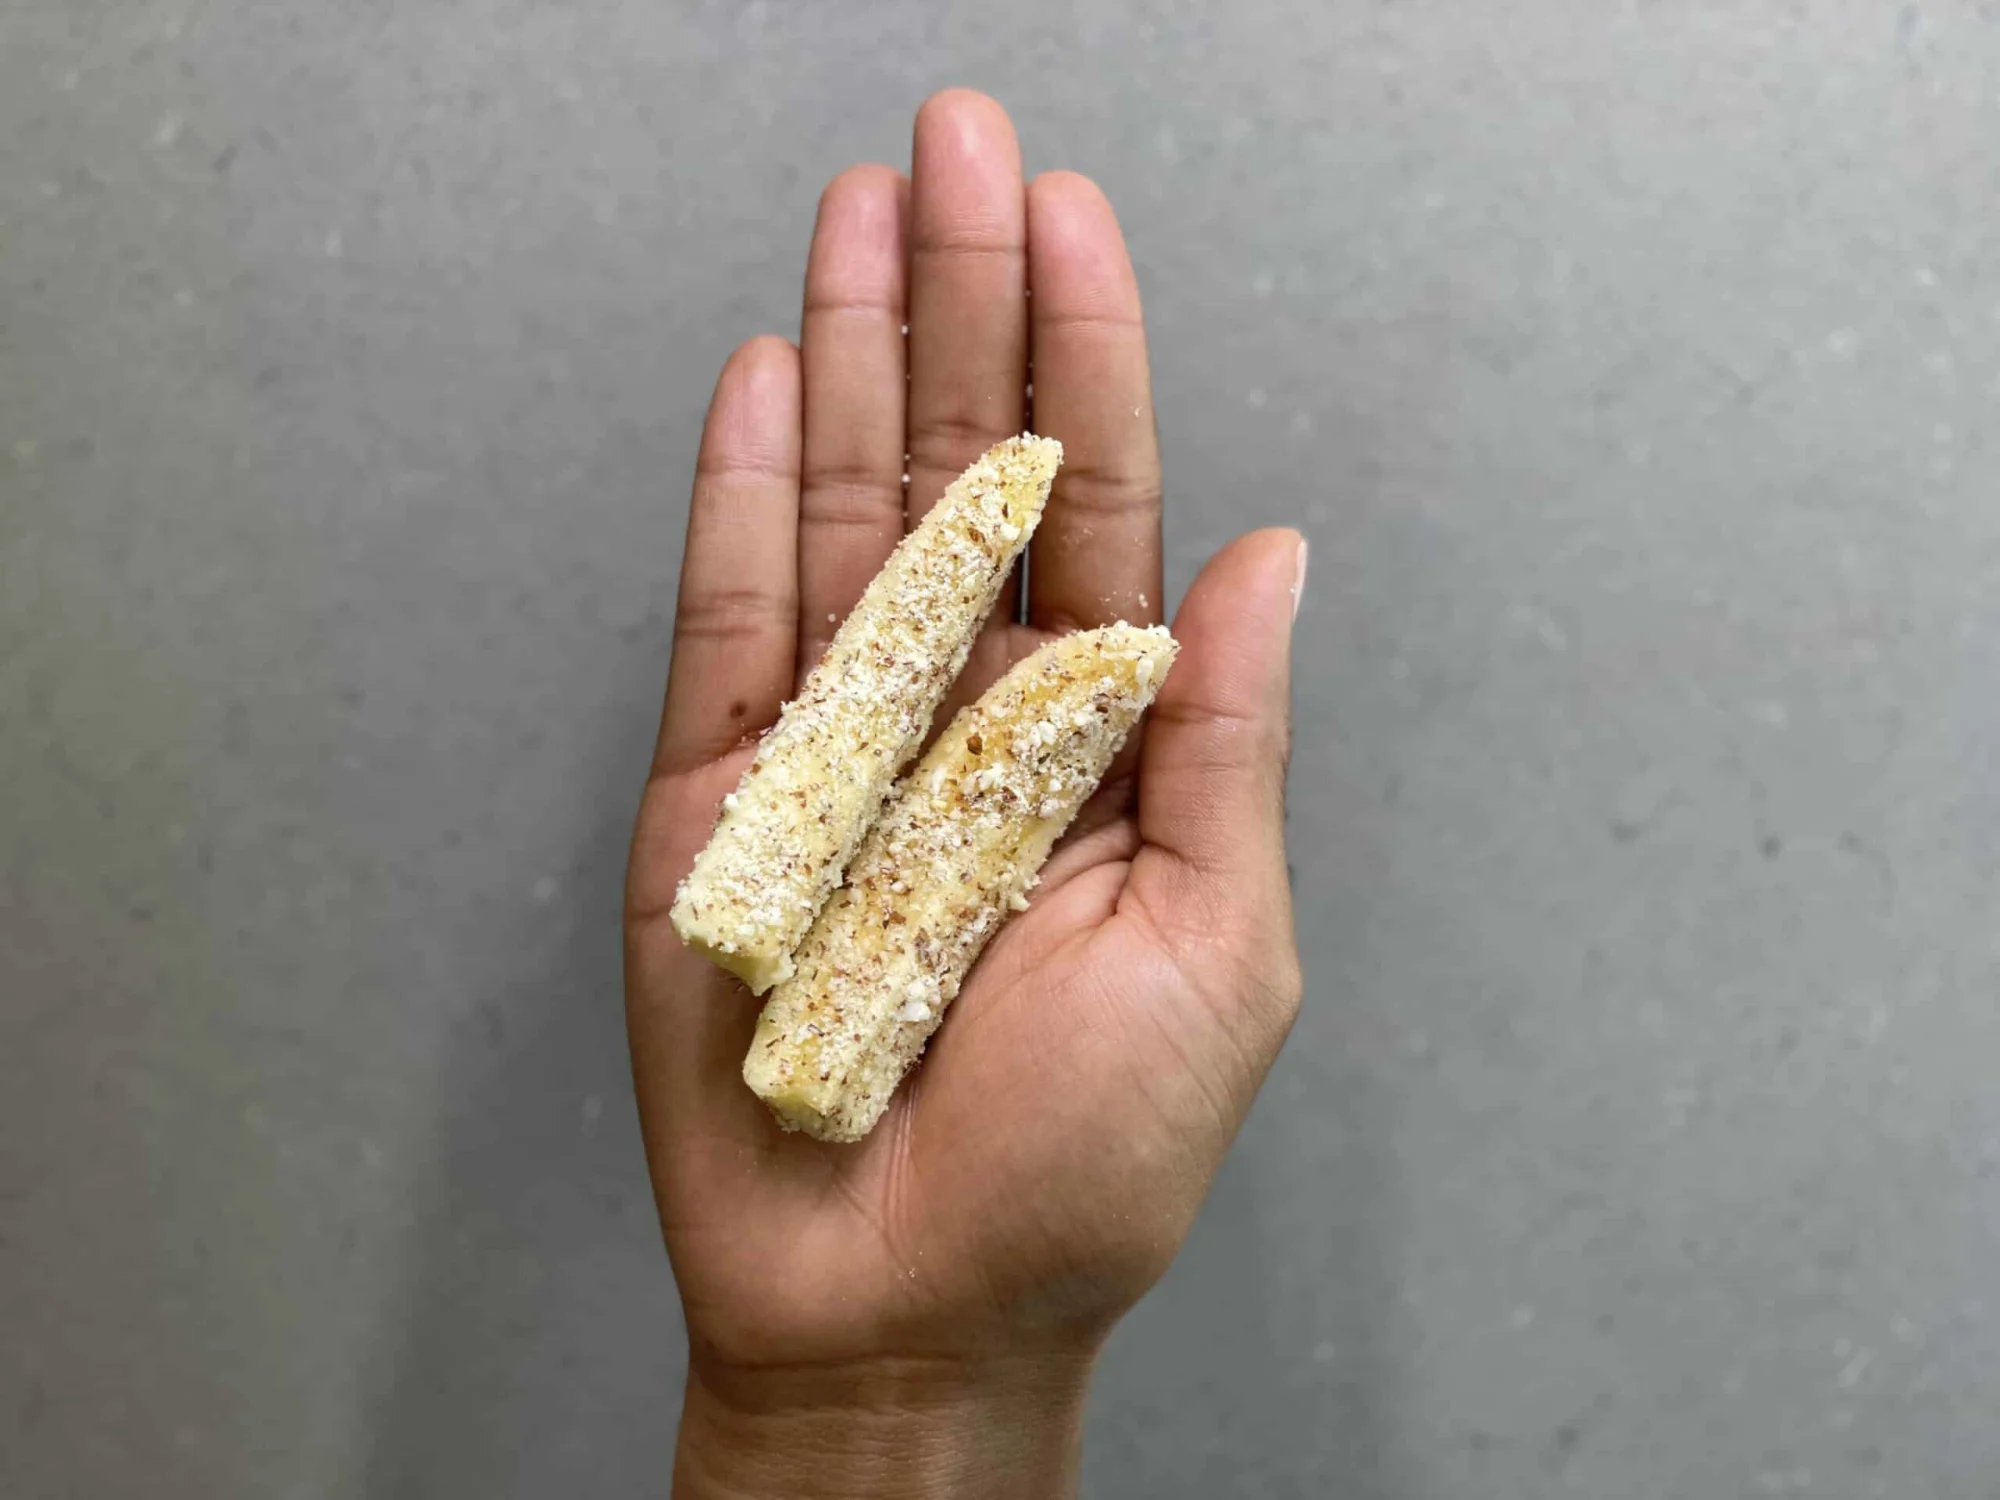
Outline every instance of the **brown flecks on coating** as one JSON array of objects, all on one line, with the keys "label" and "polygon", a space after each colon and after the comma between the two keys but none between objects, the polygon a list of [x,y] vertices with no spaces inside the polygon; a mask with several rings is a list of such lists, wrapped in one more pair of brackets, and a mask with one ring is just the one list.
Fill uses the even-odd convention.
[{"label": "brown flecks on coating", "polygon": [[[1059,640],[1016,668],[953,724],[897,791],[856,854],[845,888],[833,895],[796,955],[796,974],[775,991],[765,1009],[745,1076],[786,1124],[829,1139],[856,1139],[870,1129],[984,946],[1011,911],[1022,909],[1050,847],[1087,798],[1163,678],[1175,647],[1165,631],[1120,625]],[[936,984],[936,1000],[927,988],[920,1011],[910,986]],[[777,1050],[761,1045],[771,1035],[783,1039]]]},{"label": "brown flecks on coating", "polygon": [[683,938],[710,951],[744,956],[731,966],[761,991],[784,972],[791,952],[832,890],[901,768],[920,747],[939,701],[957,675],[1011,565],[1039,519],[1061,450],[1056,442],[1027,435],[997,445],[967,470],[894,553],[839,629],[799,694],[769,731],[678,897],[673,921]]}]

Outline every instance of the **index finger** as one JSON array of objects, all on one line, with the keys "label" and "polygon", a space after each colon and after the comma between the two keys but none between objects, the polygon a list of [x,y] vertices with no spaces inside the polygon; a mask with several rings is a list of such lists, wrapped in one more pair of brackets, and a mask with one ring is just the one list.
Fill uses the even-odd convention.
[{"label": "index finger", "polygon": [[801,458],[801,384],[798,351],[784,339],[766,336],[740,347],[725,365],[712,400],[697,461],[680,582],[670,677],[654,763],[655,775],[684,771],[706,764],[771,723],[792,683],[796,644],[797,586],[795,547]]}]

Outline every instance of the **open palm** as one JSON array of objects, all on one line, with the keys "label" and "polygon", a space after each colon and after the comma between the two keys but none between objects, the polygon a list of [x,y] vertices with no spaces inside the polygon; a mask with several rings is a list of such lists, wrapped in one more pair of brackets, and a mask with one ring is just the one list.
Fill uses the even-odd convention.
[{"label": "open palm", "polygon": [[906,528],[980,450],[1030,424],[1068,451],[1029,559],[1025,606],[1010,586],[953,697],[960,704],[1050,635],[1121,619],[1154,622],[1161,597],[1159,463],[1137,287],[1111,207],[1088,180],[1059,172],[1024,186],[1012,128],[997,104],[976,94],[947,93],[919,113],[912,180],[881,166],[851,169],[826,189],[809,259],[801,347],[768,337],[739,348],[719,379],[696,471],[666,712],[634,843],[627,911],[628,1014],[649,1159],[697,1362],[736,1369],[858,1366],[886,1360],[947,1361],[1038,1345],[1089,1348],[1169,1260],[1294,1015],[1300,989],[1281,833],[1291,624],[1304,556],[1295,533],[1258,532],[1225,549],[1195,583],[1174,625],[1183,652],[1150,718],[1056,855],[1030,906],[996,937],[883,1122],[863,1144],[835,1147],[781,1132],[739,1077],[758,1007],[742,986],[681,946],[666,918],[675,891],[765,728]]}]

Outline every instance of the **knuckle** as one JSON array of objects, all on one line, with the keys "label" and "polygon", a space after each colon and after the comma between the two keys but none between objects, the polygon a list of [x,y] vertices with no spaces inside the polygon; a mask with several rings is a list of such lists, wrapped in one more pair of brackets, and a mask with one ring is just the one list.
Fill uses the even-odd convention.
[{"label": "knuckle", "polygon": [[738,639],[758,636],[774,630],[789,629],[792,611],[788,601],[767,590],[747,587],[713,587],[690,592],[681,599],[676,616],[676,637],[707,639]]},{"label": "knuckle", "polygon": [[1076,300],[1069,306],[1038,309],[1037,335],[1045,340],[1051,335],[1064,335],[1076,340],[1102,344],[1143,335],[1144,322],[1137,310],[1120,305],[1113,292],[1102,288],[1088,288],[1072,293]]},{"label": "knuckle", "polygon": [[802,525],[839,530],[858,530],[872,533],[900,529],[903,511],[900,481],[886,482],[882,477],[857,467],[815,473],[802,493],[800,517]]},{"label": "knuckle", "polygon": [[1010,225],[991,213],[967,213],[948,221],[923,225],[914,247],[914,257],[928,261],[961,262],[998,261],[1002,264],[1025,261],[1025,246],[1018,226]]},{"label": "knuckle", "polygon": [[1014,424],[996,424],[990,416],[982,417],[968,409],[948,407],[924,413],[912,421],[909,444],[912,465],[946,470],[955,475],[986,450],[1017,430]]},{"label": "knuckle", "polygon": [[[697,460],[695,479],[702,492],[699,501],[708,510],[717,509],[715,502],[732,491],[791,483],[795,473],[782,455],[768,447],[747,447],[725,452],[704,452]],[[719,523],[720,517],[706,517],[712,524]]]},{"label": "knuckle", "polygon": [[891,289],[839,289],[827,287],[816,282],[808,291],[803,306],[804,315],[808,318],[849,315],[885,322],[901,318],[903,308],[900,300]]},{"label": "knuckle", "polygon": [[1136,516],[1150,516],[1160,508],[1162,489],[1160,473],[1151,467],[1123,468],[1086,463],[1066,466],[1059,472],[1056,486],[1063,513],[1076,518],[1118,520]]}]

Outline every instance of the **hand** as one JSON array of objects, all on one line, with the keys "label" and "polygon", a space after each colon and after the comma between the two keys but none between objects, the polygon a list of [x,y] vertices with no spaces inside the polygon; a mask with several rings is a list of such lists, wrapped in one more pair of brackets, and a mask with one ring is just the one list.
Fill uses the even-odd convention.
[{"label": "hand", "polygon": [[666,917],[675,891],[765,728],[906,528],[975,455],[1025,426],[1062,440],[1068,453],[1031,552],[1024,625],[1011,590],[982,637],[954,702],[962,702],[1051,635],[1118,619],[1153,623],[1161,600],[1160,472],[1138,290],[1113,212],[1094,184],[1054,172],[1024,187],[1013,129],[991,99],[955,91],[932,98],[916,118],[913,182],[885,167],[855,167],[826,188],[809,257],[800,349],[771,336],[739,348],[720,375],[696,467],[666,708],[634,842],[627,900],[628,1019],[650,1168],[690,1335],[690,1375],[676,1480],[681,1494],[1049,1494],[1071,1484],[1082,1389],[1101,1338],[1166,1268],[1294,1017],[1301,989],[1283,844],[1291,624],[1304,574],[1304,541],[1293,531],[1255,532],[1219,553],[1196,580],[1174,625],[1183,652],[1146,724],[1050,864],[1030,906],[995,938],[885,1119],[863,1144],[837,1147],[782,1133],[739,1077],[759,1005],[736,983],[681,946]]}]

